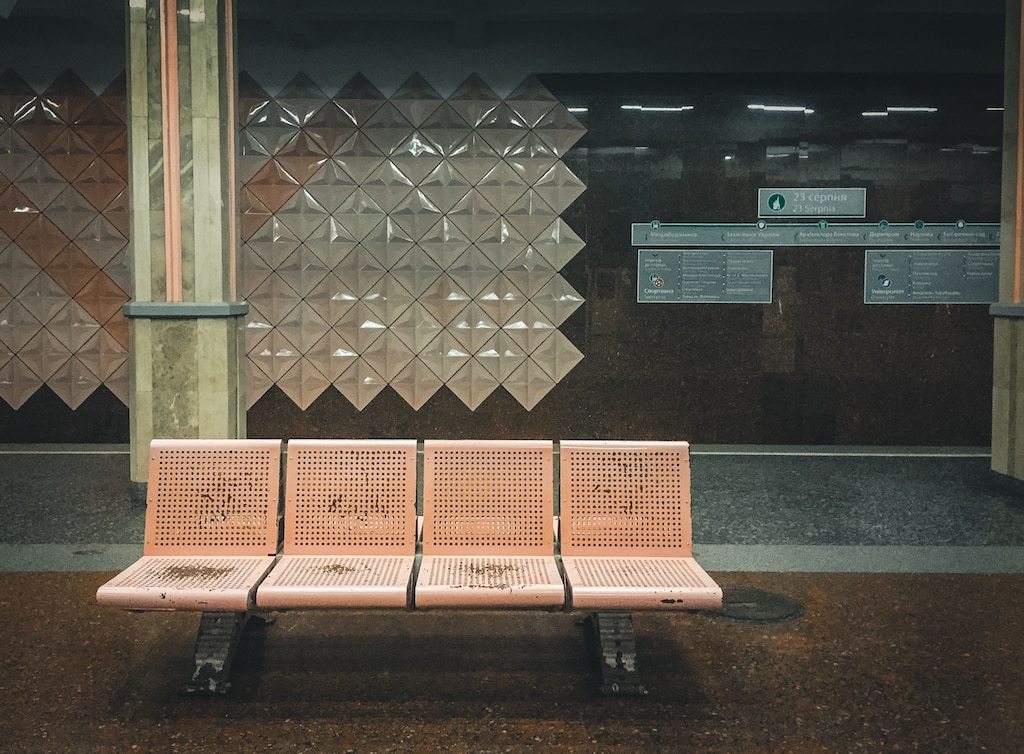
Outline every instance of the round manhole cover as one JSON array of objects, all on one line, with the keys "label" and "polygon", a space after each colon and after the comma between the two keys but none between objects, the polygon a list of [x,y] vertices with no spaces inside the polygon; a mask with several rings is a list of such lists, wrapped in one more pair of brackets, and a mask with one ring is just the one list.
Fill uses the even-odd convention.
[{"label": "round manhole cover", "polygon": [[802,616],[805,610],[802,605],[782,595],[750,587],[723,588],[723,607],[719,610],[710,613],[716,615],[739,621],[763,623],[772,623],[793,620]]}]

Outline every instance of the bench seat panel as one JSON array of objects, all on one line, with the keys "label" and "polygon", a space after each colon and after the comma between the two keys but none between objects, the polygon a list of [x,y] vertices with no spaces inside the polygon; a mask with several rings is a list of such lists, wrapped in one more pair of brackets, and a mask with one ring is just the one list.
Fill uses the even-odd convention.
[{"label": "bench seat panel", "polygon": [[144,556],[97,590],[97,603],[129,609],[150,610],[179,610],[240,612],[251,609],[256,586],[273,565],[274,558],[269,556]]},{"label": "bench seat panel", "polygon": [[493,609],[498,608],[547,608],[560,607],[564,604],[565,590],[554,558],[541,556],[424,556],[416,583],[415,603],[418,608],[440,607]]},{"label": "bench seat panel", "polygon": [[406,607],[415,556],[372,556],[366,555],[338,556],[285,555],[259,587],[256,597],[257,607],[268,609],[333,608]]},{"label": "bench seat panel", "polygon": [[601,610],[713,609],[722,607],[722,590],[693,558],[650,557],[646,558],[604,557],[564,557],[563,562],[571,598],[572,607],[576,609]]}]

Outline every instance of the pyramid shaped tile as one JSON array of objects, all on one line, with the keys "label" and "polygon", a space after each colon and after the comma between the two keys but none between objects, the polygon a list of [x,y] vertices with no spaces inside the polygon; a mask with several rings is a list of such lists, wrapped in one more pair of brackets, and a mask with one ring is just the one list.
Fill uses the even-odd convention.
[{"label": "pyramid shaped tile", "polygon": [[123,312],[119,311],[102,325],[103,329],[108,333],[123,347],[127,349],[129,345],[129,323]]},{"label": "pyramid shaped tile", "polygon": [[8,123],[13,123],[15,119],[15,114],[19,111],[36,96],[36,92],[12,69],[7,69],[0,77],[0,119]]},{"label": "pyramid shaped tile", "polygon": [[500,383],[507,379],[525,360],[527,356],[518,343],[502,331],[491,338],[476,352],[475,356],[479,361]]},{"label": "pyramid shaped tile", "polygon": [[419,188],[441,212],[447,212],[461,199],[467,194],[471,187],[468,181],[447,161],[443,161],[421,181]]},{"label": "pyramid shaped tile", "polygon": [[40,271],[17,295],[18,302],[24,306],[36,320],[44,324],[54,317],[57,313],[70,299],[69,295],[46,273]]},{"label": "pyramid shaped tile", "polygon": [[358,353],[362,353],[379,337],[384,333],[387,328],[386,324],[361,301],[350,308],[333,327],[343,339],[354,347]]},{"label": "pyramid shaped tile", "polygon": [[356,240],[362,240],[385,218],[385,212],[363,189],[356,189],[332,214],[351,234]]},{"label": "pyramid shaped tile", "polygon": [[408,364],[390,383],[392,388],[415,410],[419,410],[430,397],[434,395],[443,383],[418,357]]},{"label": "pyramid shaped tile", "polygon": [[91,278],[75,296],[75,300],[99,323],[104,323],[120,310],[128,298],[127,294],[114,284],[106,274],[99,272]]},{"label": "pyramid shaped tile", "polygon": [[[0,341],[0,367],[3,367],[15,357],[14,351],[2,341]],[[6,294],[0,291],[0,310],[4,309],[10,303],[10,299],[5,299]]]},{"label": "pyramid shaped tile", "polygon": [[555,275],[555,270],[540,253],[530,246],[518,255],[504,270],[505,275],[527,296],[531,297]]},{"label": "pyramid shaped tile", "polygon": [[363,181],[384,161],[386,154],[360,131],[354,134],[347,140],[334,152],[333,157],[358,184]]},{"label": "pyramid shaped tile", "polygon": [[533,409],[542,398],[548,394],[555,384],[548,374],[535,363],[532,359],[528,359],[503,383],[503,387],[528,411]]},{"label": "pyramid shaped tile", "polygon": [[104,267],[119,251],[127,246],[128,241],[103,215],[97,215],[75,238],[76,245],[99,267]]},{"label": "pyramid shaped tile", "polygon": [[96,217],[97,212],[87,200],[76,190],[69,185],[44,209],[44,214],[57,225],[64,234],[73,238],[92,220]]},{"label": "pyramid shaped tile", "polygon": [[487,229],[498,219],[499,213],[477,190],[473,189],[447,213],[448,217],[458,226],[469,239],[474,241],[482,236]]},{"label": "pyramid shaped tile", "polygon": [[569,285],[561,275],[556,274],[552,279],[538,290],[531,299],[540,312],[556,326],[560,326],[584,301],[583,297],[573,287]]},{"label": "pyramid shaped tile", "polygon": [[448,331],[454,335],[470,353],[475,353],[492,337],[501,331],[498,324],[491,319],[484,310],[475,303],[471,303],[458,314],[447,326]]},{"label": "pyramid shaped tile", "polygon": [[482,178],[501,161],[501,156],[475,131],[467,136],[448,153],[448,159],[455,167],[471,184],[478,184]]},{"label": "pyramid shaped tile", "polygon": [[293,233],[298,240],[302,241],[309,237],[329,216],[329,212],[305,189],[299,189],[281,208],[275,212],[275,217],[279,218]]},{"label": "pyramid shaped tile", "polygon": [[131,294],[133,282],[131,276],[129,253],[127,245],[114,255],[102,268],[104,273],[120,288],[127,293]]},{"label": "pyramid shaped tile", "polygon": [[315,229],[311,235],[305,240],[304,245],[311,249],[330,269],[336,267],[356,246],[358,242],[352,233],[332,215]]},{"label": "pyramid shaped tile", "polygon": [[73,410],[77,409],[100,386],[100,381],[77,357],[70,357],[45,383]]},{"label": "pyramid shaped tile", "polygon": [[387,217],[375,227],[362,243],[381,264],[384,268],[389,269],[395,266],[399,261],[414,245],[413,240],[391,217]]},{"label": "pyramid shaped tile", "polygon": [[477,126],[477,131],[500,156],[504,156],[510,153],[515,145],[519,143],[526,135],[529,129],[525,122],[506,104],[502,103],[484,116]]},{"label": "pyramid shaped tile", "polygon": [[250,360],[248,358],[245,362],[247,366],[246,395],[246,405],[247,409],[251,409],[258,401],[274,384],[272,380],[264,373],[260,367]]},{"label": "pyramid shaped tile", "polygon": [[548,144],[557,156],[561,157],[586,133],[586,129],[562,104],[557,104],[535,126],[535,132],[544,142]]},{"label": "pyramid shaped tile", "polygon": [[413,303],[414,298],[398,281],[392,274],[386,274],[383,278],[368,289],[360,299],[386,324],[391,325]]},{"label": "pyramid shaped tile", "polygon": [[274,99],[284,108],[292,114],[299,125],[303,125],[310,121],[314,115],[330,98],[304,73],[300,72],[287,83],[278,93]]},{"label": "pyramid shaped tile", "polygon": [[453,280],[464,290],[472,296],[476,296],[485,286],[495,279],[499,272],[498,268],[476,246],[470,246],[447,271]]},{"label": "pyramid shaped tile", "polygon": [[336,160],[331,159],[324,162],[308,181],[304,184],[304,188],[322,205],[332,213],[347,198],[352,194],[356,187],[355,181]]},{"label": "pyramid shaped tile", "polygon": [[46,329],[53,333],[64,346],[73,353],[87,343],[91,337],[99,331],[99,323],[92,319],[87,311],[74,301],[69,302],[57,312],[55,317],[46,324]]},{"label": "pyramid shaped tile", "polygon": [[13,358],[0,368],[0,398],[16,411],[44,384],[31,369],[17,358]]},{"label": "pyramid shaped tile", "polygon": [[249,297],[249,301],[268,317],[270,322],[275,325],[281,322],[289,312],[297,306],[301,299],[297,292],[293,289],[276,273],[272,273]]},{"label": "pyramid shaped tile", "polygon": [[249,358],[263,370],[266,375],[276,382],[282,378],[301,357],[300,351],[280,330],[274,329],[253,349],[249,353]]},{"label": "pyramid shaped tile", "polygon": [[515,286],[504,274],[500,274],[490,282],[475,296],[474,301],[499,325],[505,325],[511,317],[527,303],[528,297]]},{"label": "pyramid shaped tile", "polygon": [[[68,244],[70,239],[65,235],[44,215],[37,213],[27,226],[17,235],[16,244],[39,266],[44,267]],[[3,285],[3,280],[0,276],[0,285]],[[0,250],[5,245],[0,244]]]},{"label": "pyramid shaped tile", "polygon": [[127,237],[130,231],[129,227],[128,204],[128,191],[124,190],[116,197],[104,208],[102,213],[121,233]]},{"label": "pyramid shaped tile", "polygon": [[271,154],[275,154],[281,149],[298,133],[300,125],[297,114],[289,110],[276,101],[272,100],[257,112],[254,118],[247,124],[246,128],[263,147]]},{"label": "pyramid shaped tile", "polygon": [[262,314],[256,306],[250,300],[249,305],[249,310],[246,316],[245,325],[245,347],[246,353],[252,352],[270,333],[274,329],[274,325],[270,323],[269,318]]},{"label": "pyramid shaped tile", "polygon": [[538,237],[557,217],[557,213],[531,188],[525,194],[502,214],[529,242]]},{"label": "pyramid shaped tile", "polygon": [[359,296],[363,295],[367,290],[384,276],[386,270],[370,252],[361,245],[358,245],[334,268],[334,272],[345,285]]},{"label": "pyramid shaped tile", "polygon": [[580,179],[559,160],[534,185],[534,190],[557,213],[561,213],[567,208],[584,192],[586,187]]},{"label": "pyramid shaped tile", "polygon": [[419,357],[441,381],[446,381],[452,378],[465,364],[471,358],[471,354],[449,331],[445,330],[439,333],[420,353]]},{"label": "pyramid shaped tile", "polygon": [[472,130],[472,126],[450,105],[446,103],[436,109],[422,124],[419,128],[424,137],[433,144],[440,154],[444,156],[450,155],[457,145],[465,139]]},{"label": "pyramid shaped tile", "polygon": [[486,397],[490,395],[498,385],[497,381],[486,368],[475,359],[471,359],[446,383],[449,389],[471,410],[475,411]]},{"label": "pyramid shaped tile", "polygon": [[500,104],[500,100],[493,90],[475,74],[471,74],[456,90],[448,99],[448,102],[470,126],[477,126],[484,118],[489,113]]},{"label": "pyramid shaped tile", "polygon": [[333,328],[317,343],[306,354],[305,358],[312,364],[329,380],[333,382],[357,360],[358,354]]},{"label": "pyramid shaped tile", "polygon": [[333,384],[359,411],[363,410],[380,392],[386,385],[385,380],[364,360],[360,358],[336,380]]},{"label": "pyramid shaped tile", "polygon": [[51,101],[57,103],[57,109],[67,123],[73,123],[87,106],[98,99],[97,95],[72,70],[67,69],[54,79],[44,92],[44,96]]},{"label": "pyramid shaped tile", "polygon": [[343,144],[355,134],[357,127],[349,115],[332,101],[327,103],[317,111],[305,125],[302,129],[318,143],[325,153],[333,155]]},{"label": "pyramid shaped tile", "polygon": [[305,184],[329,159],[322,146],[307,133],[300,131],[291,138],[277,153],[275,159],[281,163],[290,175],[294,176],[299,183]]},{"label": "pyramid shaped tile", "polygon": [[8,236],[2,231],[0,231],[0,252],[5,248],[12,243],[12,239]]},{"label": "pyramid shaped tile", "polygon": [[43,158],[39,157],[23,170],[14,183],[37,208],[42,208],[48,205],[67,185],[67,181]]},{"label": "pyramid shaped tile", "polygon": [[15,114],[15,119],[12,124],[19,134],[38,151],[45,149],[59,133],[67,128],[65,121],[57,112],[56,105],[45,97],[37,96],[23,106],[21,110]]},{"label": "pyramid shaped tile", "polygon": [[128,394],[129,385],[128,370],[128,366],[126,362],[112,374],[104,383],[108,390],[126,406],[129,404]]},{"label": "pyramid shaped tile", "polygon": [[123,120],[105,103],[101,100],[97,99],[86,107],[74,121],[73,130],[94,152],[99,153],[106,149],[117,137],[125,132],[125,125]]},{"label": "pyramid shaped tile", "polygon": [[126,73],[123,69],[118,75],[114,77],[104,90],[100,93],[100,97],[120,118],[127,120],[126,87]]},{"label": "pyramid shaped tile", "polygon": [[562,332],[555,331],[552,336],[544,340],[532,354],[532,358],[545,372],[556,383],[560,382],[583,358],[583,354],[574,346]]},{"label": "pyramid shaped tile", "polygon": [[394,151],[391,156],[392,161],[416,184],[420,183],[425,177],[441,163],[443,157],[437,149],[416,130],[402,142]]},{"label": "pyramid shaped tile", "polygon": [[271,153],[255,137],[248,129],[242,129],[239,134],[238,141],[238,156],[236,160],[236,178],[240,183],[244,184],[251,180],[256,173],[271,159]]},{"label": "pyramid shaped tile", "polygon": [[126,362],[128,355],[127,350],[105,330],[100,330],[75,354],[91,372],[104,382],[112,376],[122,364]]},{"label": "pyramid shaped tile", "polygon": [[0,128],[0,175],[4,176],[8,181],[13,182],[17,176],[35,160],[38,154],[36,150],[12,128]]},{"label": "pyramid shaped tile", "polygon": [[420,295],[419,300],[426,310],[442,324],[446,325],[471,301],[471,297],[464,291],[447,275],[443,274]]},{"label": "pyramid shaped tile", "polygon": [[553,167],[558,160],[558,155],[535,132],[531,132],[510,151],[505,159],[527,184],[532,185],[542,178],[545,173]]},{"label": "pyramid shaped tile", "polygon": [[557,270],[561,269],[586,245],[582,240],[561,218],[557,218],[533,241],[533,245],[552,265]]},{"label": "pyramid shaped tile", "polygon": [[45,268],[46,272],[71,296],[76,295],[82,288],[98,271],[98,266],[74,244],[70,243]]},{"label": "pyramid shaped tile", "polygon": [[398,89],[390,98],[391,102],[413,126],[419,126],[444,102],[441,96],[419,73],[413,73]]},{"label": "pyramid shaped tile", "polygon": [[440,277],[442,270],[429,255],[419,246],[415,246],[393,266],[392,273],[399,282],[415,296],[419,296]]},{"label": "pyramid shaped tile", "polygon": [[558,101],[556,97],[533,76],[529,76],[504,100],[529,127],[536,125],[540,119],[550,111]]},{"label": "pyramid shaped tile", "polygon": [[122,180],[127,181],[129,172],[128,163],[128,151],[127,132],[122,130],[111,143],[104,148],[100,155],[111,168]]},{"label": "pyramid shaped tile", "polygon": [[278,325],[277,329],[304,354],[308,351],[330,330],[330,326],[314,310],[307,302],[302,302],[288,313]]},{"label": "pyramid shaped tile", "polygon": [[384,103],[361,127],[361,131],[386,154],[392,154],[413,132],[413,126],[397,108],[392,103]]},{"label": "pyramid shaped tile", "polygon": [[528,187],[522,177],[505,161],[501,161],[477,183],[477,188],[484,197],[500,212],[504,212],[525,193]]},{"label": "pyramid shaped tile", "polygon": [[299,247],[300,242],[292,230],[285,225],[280,218],[275,216],[267,220],[259,230],[248,239],[246,245],[263,259],[272,270],[278,267]]},{"label": "pyramid shaped tile", "polygon": [[322,373],[307,359],[300,359],[282,378],[277,381],[278,387],[304,412],[331,384]]},{"label": "pyramid shaped tile", "polygon": [[404,229],[412,239],[418,240],[440,220],[443,214],[440,208],[433,204],[423,191],[418,189],[413,191],[390,212],[390,217]]},{"label": "pyramid shaped tile", "polygon": [[391,329],[413,353],[419,353],[425,349],[443,329],[442,325],[417,302],[408,307],[391,325]]},{"label": "pyramid shaped tile", "polygon": [[244,298],[248,298],[256,288],[268,278],[272,269],[260,255],[247,244],[242,244],[239,259],[239,288]]},{"label": "pyramid shaped tile", "polygon": [[69,181],[73,181],[95,158],[96,154],[81,137],[69,128],[65,128],[50,145],[40,151],[45,159],[65,178]]},{"label": "pyramid shaped tile", "polygon": [[0,230],[10,237],[15,237],[25,229],[35,218],[39,213],[38,209],[16,186],[12,185],[0,193]]},{"label": "pyramid shaped tile", "polygon": [[73,185],[96,209],[101,210],[105,207],[126,188],[126,182],[103,158],[97,158],[78,175]]},{"label": "pyramid shaped tile", "polygon": [[459,228],[448,218],[444,217],[430,229],[419,241],[419,246],[443,269],[449,267],[469,246],[471,242]]},{"label": "pyramid shaped tile", "polygon": [[259,85],[247,72],[243,71],[238,74],[237,88],[238,104],[238,113],[240,124],[244,126],[253,120],[261,109],[269,102],[271,98],[264,88]]},{"label": "pyramid shaped tile", "polygon": [[330,270],[319,257],[306,246],[299,246],[276,270],[277,274],[293,289],[301,296],[305,297],[326,277]]},{"label": "pyramid shaped tile", "polygon": [[529,244],[517,229],[503,218],[499,218],[495,223],[490,226],[476,242],[476,246],[484,252],[498,268],[502,269],[512,262]]},{"label": "pyramid shaped tile", "polygon": [[528,303],[503,326],[502,330],[515,340],[528,354],[533,352],[556,328],[532,303]]},{"label": "pyramid shaped tile", "polygon": [[40,267],[21,249],[15,244],[10,244],[0,252],[0,286],[13,296],[17,295],[40,271]]},{"label": "pyramid shaped tile", "polygon": [[275,160],[271,160],[256,172],[246,185],[272,213],[282,208],[300,189],[299,179],[286,170],[284,165]]},{"label": "pyramid shaped tile", "polygon": [[46,329],[40,329],[18,352],[18,357],[42,380],[48,380],[71,356],[70,351]]},{"label": "pyramid shaped tile", "polygon": [[395,333],[389,330],[371,344],[362,355],[365,361],[379,374],[389,382],[396,377],[409,363],[412,359],[414,354],[401,340]]},{"label": "pyramid shaped tile", "polygon": [[349,119],[358,126],[363,126],[372,114],[384,105],[385,99],[383,95],[362,73],[356,73],[333,98],[334,103],[345,112]]},{"label": "pyramid shaped tile", "polygon": [[333,326],[358,300],[358,296],[334,274],[330,273],[306,296],[305,300],[324,320]]},{"label": "pyramid shaped tile", "polygon": [[362,182],[361,188],[369,194],[385,212],[391,212],[413,189],[413,183],[391,160],[386,160]]}]

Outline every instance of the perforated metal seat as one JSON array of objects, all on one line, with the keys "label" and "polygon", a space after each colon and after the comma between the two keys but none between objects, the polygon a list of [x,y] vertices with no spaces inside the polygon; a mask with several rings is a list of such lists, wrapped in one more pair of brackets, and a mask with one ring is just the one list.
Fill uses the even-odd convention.
[{"label": "perforated metal seat", "polygon": [[407,604],[416,546],[416,440],[336,441],[291,440],[288,445],[285,505],[285,537],[282,558],[259,588],[256,598],[258,607],[268,609],[351,607],[403,607]]},{"label": "perforated metal seat", "polygon": [[721,607],[722,590],[692,557],[689,454],[686,442],[610,442],[566,440],[560,444],[561,550],[572,607],[593,610],[704,609]]},{"label": "perforated metal seat", "polygon": [[154,440],[150,447],[147,509],[143,557],[97,590],[98,603],[132,609],[220,611],[244,611],[252,607],[255,588],[272,565],[276,549],[281,442],[276,440]]},{"label": "perforated metal seat", "polygon": [[415,591],[416,607],[470,608],[561,607],[564,603],[564,587],[554,559],[552,445],[549,441],[427,441],[424,446],[424,505],[423,556]]}]

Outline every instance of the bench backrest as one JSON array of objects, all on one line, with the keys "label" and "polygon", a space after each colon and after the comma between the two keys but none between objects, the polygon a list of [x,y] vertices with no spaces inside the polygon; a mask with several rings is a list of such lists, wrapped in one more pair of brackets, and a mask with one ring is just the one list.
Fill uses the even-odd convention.
[{"label": "bench backrest", "polygon": [[560,535],[562,556],[692,556],[690,467],[687,442],[630,442],[565,440],[560,443]]},{"label": "bench backrest", "polygon": [[273,555],[277,550],[281,440],[232,440],[153,440],[150,446],[144,551],[145,555]]},{"label": "bench backrest", "polygon": [[416,466],[417,448],[415,440],[290,440],[288,446],[286,473],[284,554],[347,554],[410,555],[416,552]]},{"label": "bench backrest", "polygon": [[554,546],[553,523],[553,447],[551,441],[426,441],[424,445],[424,514],[423,553],[434,555],[492,554],[497,555],[552,555]]}]

